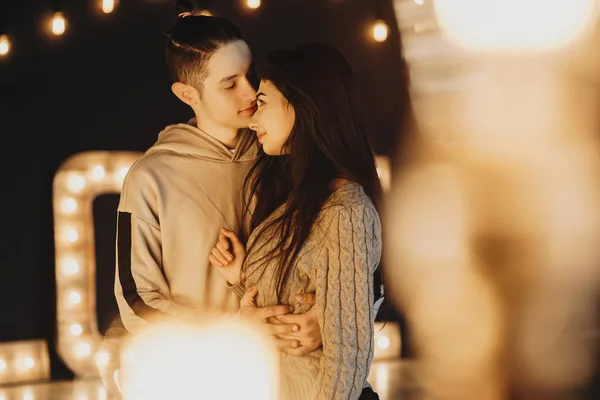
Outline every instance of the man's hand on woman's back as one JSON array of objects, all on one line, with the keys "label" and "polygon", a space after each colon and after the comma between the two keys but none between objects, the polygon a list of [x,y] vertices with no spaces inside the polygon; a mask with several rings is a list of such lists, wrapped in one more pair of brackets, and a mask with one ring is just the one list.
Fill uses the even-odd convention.
[{"label": "man's hand on woman's back", "polygon": [[[293,314],[293,306],[285,305],[280,305],[258,308],[255,302],[255,297],[258,292],[257,288],[249,288],[240,301],[240,309],[239,314],[256,322],[266,324],[266,328],[269,334],[273,335],[281,352],[285,354],[298,355],[305,355],[321,347],[322,343],[321,333],[319,328],[317,311],[313,308],[309,311],[303,314]],[[314,294],[302,294],[297,297],[298,303],[315,306],[315,298]]]}]

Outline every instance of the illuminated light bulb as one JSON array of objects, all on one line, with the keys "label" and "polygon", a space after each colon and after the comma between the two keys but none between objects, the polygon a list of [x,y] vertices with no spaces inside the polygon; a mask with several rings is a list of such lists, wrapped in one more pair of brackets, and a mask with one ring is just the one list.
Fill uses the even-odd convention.
[{"label": "illuminated light bulb", "polygon": [[382,20],[378,20],[374,23],[373,28],[373,37],[375,41],[380,42],[384,42],[388,37],[389,29],[387,24]]},{"label": "illuminated light bulb", "polygon": [[78,240],[79,236],[78,232],[73,228],[68,228],[67,230],[66,228],[64,235],[64,239],[69,243],[74,243]]},{"label": "illuminated light bulb", "polygon": [[387,349],[390,345],[390,339],[386,336],[380,336],[377,341],[377,345],[382,349]]},{"label": "illuminated light bulb", "polygon": [[247,0],[247,6],[252,9],[256,9],[260,7],[261,5],[261,0]]},{"label": "illuminated light bulb", "polygon": [[108,14],[114,11],[115,7],[115,0],[102,0],[102,6],[101,4],[102,11],[106,14]]},{"label": "illuminated light bulb", "polygon": [[4,35],[0,35],[0,56],[2,56],[6,55],[10,52],[11,44],[9,39],[7,35],[3,34]]},{"label": "illuminated light bulb", "polygon": [[106,172],[104,167],[100,165],[97,165],[92,168],[90,175],[91,179],[95,181],[99,181],[103,179],[105,176],[105,172]]},{"label": "illuminated light bulb", "polygon": [[32,388],[26,387],[28,388],[24,388],[21,400],[35,400],[35,395]]},{"label": "illuminated light bulb", "polygon": [[83,330],[82,326],[79,324],[72,324],[69,329],[69,332],[74,336],[79,336],[82,334]]},{"label": "illuminated light bulb", "polygon": [[100,385],[97,389],[96,396],[96,400],[107,400],[108,398],[108,393],[106,387],[105,387],[102,385]]},{"label": "illuminated light bulb", "polygon": [[63,14],[60,12],[56,12],[53,16],[51,20],[51,29],[53,34],[57,36],[59,36],[65,33],[67,24]]},{"label": "illuminated light bulb", "polygon": [[6,365],[7,365],[5,360],[4,359],[0,359],[0,372],[2,372],[6,369]]},{"label": "illuminated light bulb", "polygon": [[70,303],[75,305],[80,304],[82,299],[81,294],[75,291],[71,291],[69,294],[68,298]]},{"label": "illuminated light bulb", "polygon": [[110,360],[110,356],[107,352],[103,351],[99,351],[96,356],[95,358],[96,364],[99,368],[103,368],[107,366]]},{"label": "illuminated light bulb", "polygon": [[81,175],[77,174],[73,174],[71,175],[70,175],[67,181],[67,186],[69,190],[76,193],[81,191],[85,186],[85,180]]},{"label": "illuminated light bulb", "polygon": [[75,355],[80,358],[84,358],[89,356],[91,353],[92,349],[90,344],[88,343],[83,342],[77,344],[74,350]]},{"label": "illuminated light bulb", "polygon": [[71,198],[66,198],[62,200],[61,205],[61,209],[64,213],[69,214],[74,213],[77,209],[77,203],[75,199]]},{"label": "illuminated light bulb", "polygon": [[62,271],[64,275],[68,276],[72,276],[78,273],[80,269],[79,263],[76,260],[68,258],[70,259],[65,259],[62,263]]},{"label": "illuminated light bulb", "polygon": [[31,369],[35,366],[35,362],[33,358],[29,356],[25,356],[20,362],[19,365],[22,370],[27,370]]},{"label": "illuminated light bulb", "polygon": [[122,186],[124,180],[129,170],[129,167],[122,167],[115,173],[115,177],[116,183],[120,186]]},{"label": "illuminated light bulb", "polygon": [[551,1],[543,0],[506,0],[502,1],[492,0],[435,0],[434,7],[437,21],[444,36],[450,41],[465,49],[477,51],[497,51],[534,50],[545,51],[563,47],[583,34],[595,12],[595,0],[555,0]]}]

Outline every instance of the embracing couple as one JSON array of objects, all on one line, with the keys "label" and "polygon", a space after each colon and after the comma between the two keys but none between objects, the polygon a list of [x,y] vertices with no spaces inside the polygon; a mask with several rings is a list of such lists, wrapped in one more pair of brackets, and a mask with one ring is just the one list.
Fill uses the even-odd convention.
[{"label": "embracing couple", "polygon": [[[193,110],[195,117],[187,123],[168,126],[160,134],[157,142],[132,166],[124,182],[118,211],[116,296],[122,322],[131,334],[161,314],[186,320],[206,311],[238,314],[264,324],[286,356],[281,358],[281,399],[377,399],[367,380],[374,353],[374,321],[380,297],[379,282],[381,250],[381,226],[378,211],[382,191],[361,113],[354,74],[349,63],[336,48],[320,43],[301,44],[291,49],[273,51],[253,69],[250,50],[238,26],[221,17],[183,16],[167,33],[166,61],[173,79],[172,92]],[[249,80],[251,71],[258,77],[258,91]]]}]

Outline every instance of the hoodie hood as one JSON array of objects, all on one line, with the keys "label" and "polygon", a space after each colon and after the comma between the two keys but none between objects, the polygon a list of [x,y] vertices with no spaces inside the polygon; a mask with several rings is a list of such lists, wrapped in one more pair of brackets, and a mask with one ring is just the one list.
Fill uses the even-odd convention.
[{"label": "hoodie hood", "polygon": [[229,149],[219,141],[197,128],[194,118],[186,124],[178,124],[167,126],[164,130],[159,133],[158,140],[152,147],[147,150],[146,154],[152,153],[161,150],[165,150],[187,155],[214,162],[224,162],[253,161],[258,157],[259,149],[254,133],[248,129],[244,129],[240,131],[240,138],[234,150]]}]

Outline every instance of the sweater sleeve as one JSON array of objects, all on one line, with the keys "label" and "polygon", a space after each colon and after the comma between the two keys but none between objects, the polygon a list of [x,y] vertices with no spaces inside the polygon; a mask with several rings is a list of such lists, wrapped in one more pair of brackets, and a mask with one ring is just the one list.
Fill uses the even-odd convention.
[{"label": "sweater sleeve", "polygon": [[237,284],[233,285],[232,285],[227,282],[226,281],[227,288],[235,294],[238,298],[239,299],[241,299],[245,293],[246,289],[244,284],[241,279],[240,280]]},{"label": "sweater sleeve", "polygon": [[379,264],[381,255],[381,230],[379,218],[373,207],[359,206],[337,210],[326,235],[326,257],[321,257],[316,272],[316,292],[320,327],[323,340],[323,353],[321,359],[318,380],[318,400],[341,399],[358,399],[366,383],[374,352],[373,274]]}]

